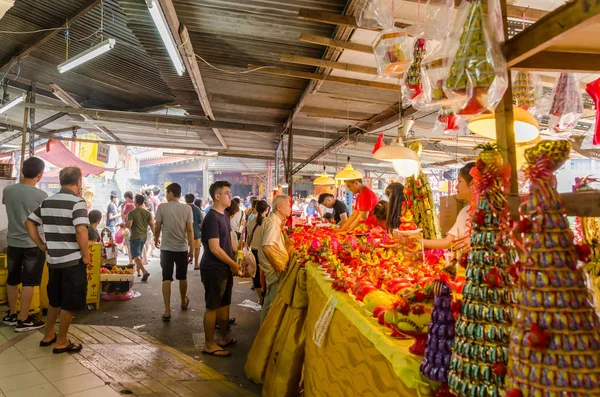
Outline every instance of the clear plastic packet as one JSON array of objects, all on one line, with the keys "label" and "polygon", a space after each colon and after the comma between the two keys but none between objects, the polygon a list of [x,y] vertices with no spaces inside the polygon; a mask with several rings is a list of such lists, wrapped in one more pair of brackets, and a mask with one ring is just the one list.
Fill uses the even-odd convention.
[{"label": "clear plastic packet", "polygon": [[428,0],[422,2],[417,6],[421,8],[418,13],[420,17],[419,22],[406,28],[407,33],[414,37],[423,37],[428,40],[433,40],[439,42],[443,41],[448,35],[450,31],[450,26],[452,22],[452,14],[454,10],[454,0]]},{"label": "clear plastic packet", "polygon": [[515,105],[533,114],[536,113],[538,98],[540,98],[542,94],[541,92],[542,88],[540,84],[537,74],[529,71],[523,72],[522,70],[517,72],[513,72],[512,77],[512,86],[513,98]]},{"label": "clear plastic packet", "polygon": [[507,66],[499,44],[503,37],[501,12],[498,0],[488,0],[487,5],[481,0],[474,0],[461,4],[450,35],[443,45],[446,55],[443,59],[447,74],[443,89],[451,102],[457,115],[468,118],[481,114],[492,112],[500,101],[507,87]]},{"label": "clear plastic packet", "polygon": [[415,39],[409,36],[405,31],[396,28],[392,28],[381,32],[373,43],[374,53],[378,69],[379,75],[384,76],[396,76],[405,72],[409,67],[412,61],[412,51],[413,43]]},{"label": "clear plastic packet", "polygon": [[575,73],[561,73],[555,87],[553,100],[549,115],[549,121],[548,126],[550,131],[559,133],[564,132],[569,132],[573,129],[583,113],[583,101],[582,94],[578,86],[579,85]]},{"label": "clear plastic packet", "polygon": [[355,15],[357,24],[360,28],[372,30],[373,29],[388,29],[393,27],[395,23],[393,16],[394,7],[393,2],[396,0],[358,0],[356,3]]}]

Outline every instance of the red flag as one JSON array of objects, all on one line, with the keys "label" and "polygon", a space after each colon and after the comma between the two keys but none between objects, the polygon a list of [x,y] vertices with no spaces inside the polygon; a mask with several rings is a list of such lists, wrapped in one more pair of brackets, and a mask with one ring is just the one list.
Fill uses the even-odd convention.
[{"label": "red flag", "polygon": [[52,140],[48,140],[47,143],[46,148],[46,152],[49,152],[51,147],[51,144]]},{"label": "red flag", "polygon": [[380,148],[385,146],[384,139],[384,133],[380,134],[376,143],[374,146],[372,153],[373,154],[375,154]]}]

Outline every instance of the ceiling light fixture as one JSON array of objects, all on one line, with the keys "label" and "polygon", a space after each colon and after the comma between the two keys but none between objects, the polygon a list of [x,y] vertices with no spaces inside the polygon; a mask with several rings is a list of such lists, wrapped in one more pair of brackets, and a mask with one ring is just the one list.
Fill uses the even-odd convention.
[{"label": "ceiling light fixture", "polygon": [[[521,108],[517,107],[513,107],[514,123],[514,128],[515,142],[520,143],[529,142],[535,139],[540,135],[538,122],[532,114]],[[489,114],[473,118],[468,124],[468,129],[475,134],[494,140],[497,140],[496,131],[496,123],[495,114]]]},{"label": "ceiling light fixture", "polygon": [[350,162],[350,156],[348,156],[347,160],[349,161],[348,162],[343,170],[342,170],[336,174],[335,179],[337,181],[355,180],[363,178],[363,174],[359,171],[354,169],[351,163]]},{"label": "ceiling light fixture", "polygon": [[0,108],[0,114],[6,113],[7,111],[22,102],[26,100],[26,94],[22,94],[21,96],[17,97],[11,101],[7,103]]},{"label": "ceiling light fixture", "polygon": [[314,180],[313,184],[318,186],[335,185],[336,183],[335,179],[334,179],[326,172],[326,168],[324,165],[322,174]]},{"label": "ceiling light fixture", "polygon": [[176,43],[166,21],[165,17],[158,0],[146,0],[146,3],[155,25],[158,30],[164,44],[175,68],[179,76],[182,76],[185,71],[185,67]]},{"label": "ceiling light fixture", "polygon": [[407,135],[414,123],[414,120],[404,120],[403,127],[398,129],[398,136],[391,145],[382,147],[375,152],[373,157],[378,160],[382,160],[391,162],[396,173],[401,177],[418,176],[420,165],[418,154],[413,150],[404,146],[403,137]]},{"label": "ceiling light fixture", "polygon": [[57,66],[59,72],[64,73],[106,52],[113,48],[116,44],[116,40],[112,38],[109,38],[83,52],[72,58],[64,62]]}]

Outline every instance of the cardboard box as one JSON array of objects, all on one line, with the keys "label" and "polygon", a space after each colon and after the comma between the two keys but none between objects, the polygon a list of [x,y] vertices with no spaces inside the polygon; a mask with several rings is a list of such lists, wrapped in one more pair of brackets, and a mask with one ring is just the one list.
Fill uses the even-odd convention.
[{"label": "cardboard box", "polygon": [[440,199],[440,208],[439,219],[441,231],[444,237],[452,227],[456,221],[458,214],[462,208],[468,205],[468,201],[459,200],[454,196],[441,196]]}]

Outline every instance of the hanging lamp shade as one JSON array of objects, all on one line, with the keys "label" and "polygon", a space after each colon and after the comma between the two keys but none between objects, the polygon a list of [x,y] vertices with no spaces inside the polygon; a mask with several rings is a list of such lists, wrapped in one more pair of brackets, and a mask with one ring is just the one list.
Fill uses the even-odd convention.
[{"label": "hanging lamp shade", "polygon": [[382,147],[375,152],[373,156],[376,159],[391,162],[397,174],[402,177],[407,177],[415,175],[418,175],[420,168],[419,156],[415,150],[404,146],[401,136],[407,136],[406,135],[414,123],[414,120],[405,120],[402,130],[404,132],[399,132],[399,136],[395,142],[388,146]]},{"label": "hanging lamp shade", "polygon": [[[515,142],[520,143],[529,142],[535,139],[540,135],[538,123],[534,116],[525,110],[518,107],[513,107],[514,122]],[[496,125],[495,114],[489,114],[473,118],[468,124],[468,129],[475,134],[494,140],[496,140]]]},{"label": "hanging lamp shade", "polygon": [[327,174],[327,173],[324,166],[324,168],[322,174],[314,180],[313,184],[319,186],[334,185],[336,184],[336,180]]},{"label": "hanging lamp shade", "polygon": [[351,163],[350,162],[350,157],[348,157],[348,162],[343,170],[337,173],[335,177],[335,180],[340,181],[352,180],[361,179],[363,178],[363,174],[359,171],[354,169]]}]

